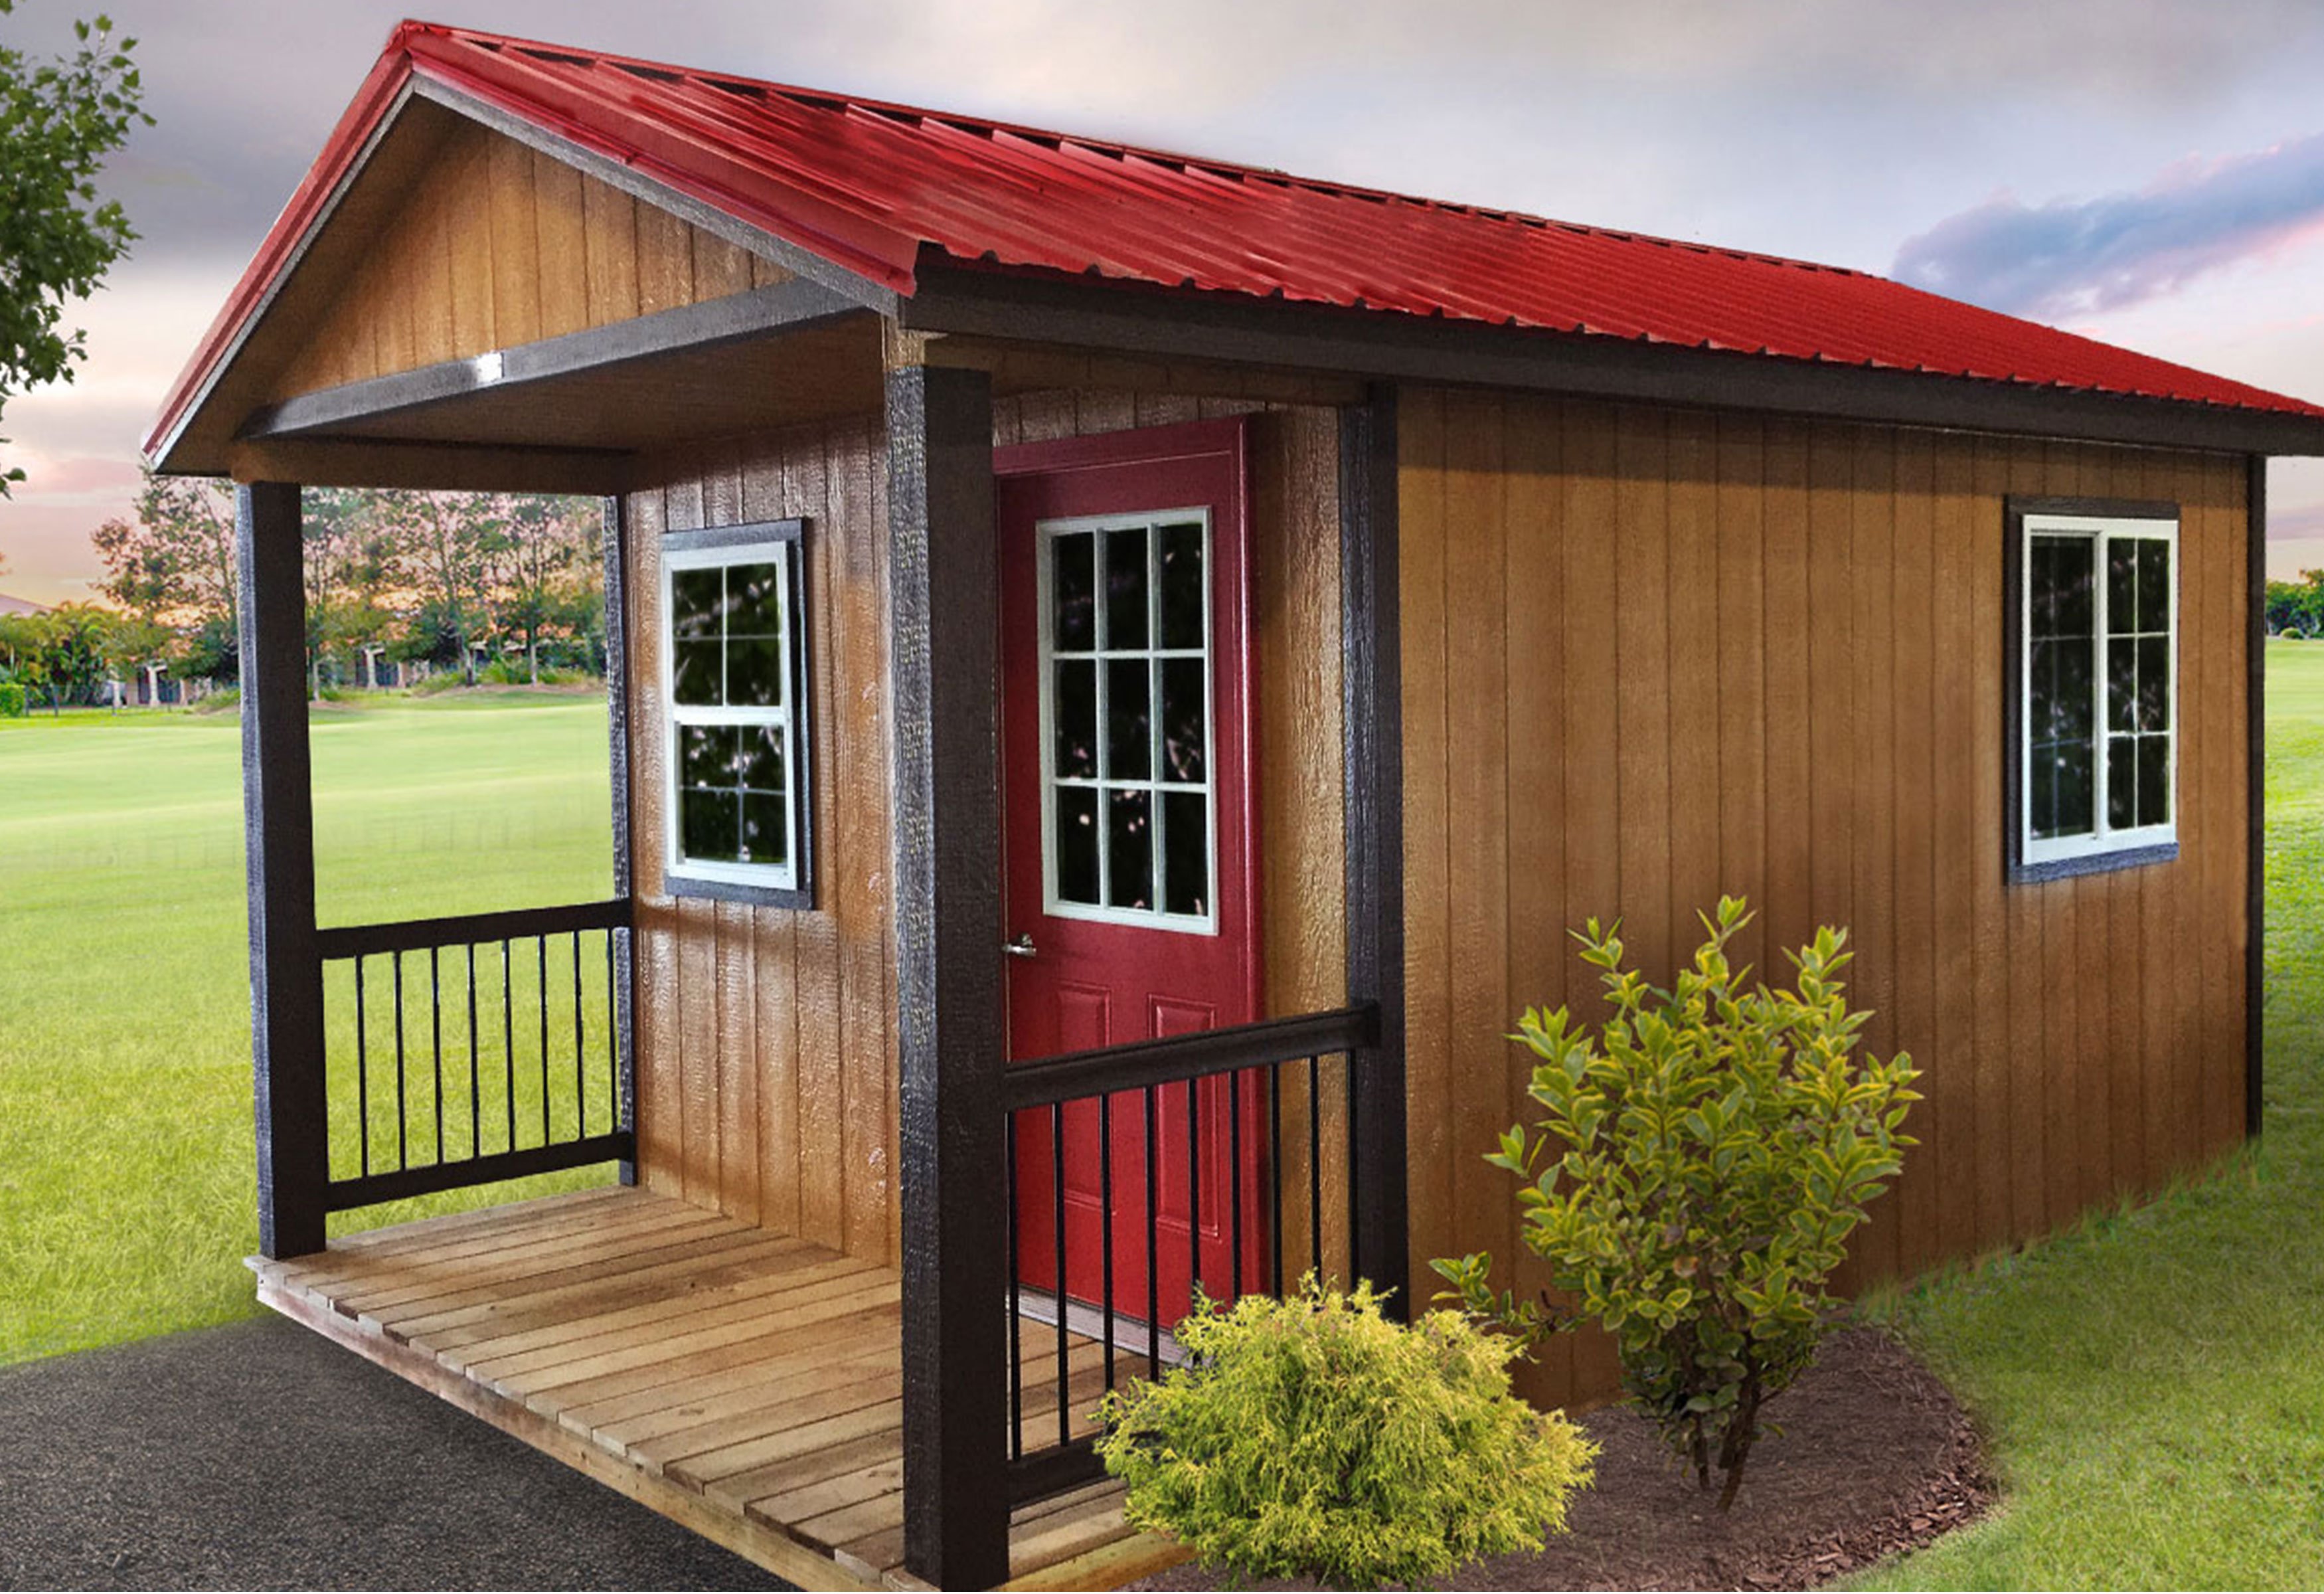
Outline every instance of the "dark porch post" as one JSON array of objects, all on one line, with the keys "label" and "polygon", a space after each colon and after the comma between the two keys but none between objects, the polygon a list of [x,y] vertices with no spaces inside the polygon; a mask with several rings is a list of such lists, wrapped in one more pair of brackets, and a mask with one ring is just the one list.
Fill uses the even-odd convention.
[{"label": "dark porch post", "polygon": [[1009,1502],[1006,1480],[1006,1190],[1001,1088],[1004,1054],[998,758],[998,568],[994,522],[990,379],[985,373],[906,365],[889,371],[886,391],[895,750],[895,876],[901,1101],[903,1453],[907,1567],[940,1588],[991,1588],[1007,1579]]},{"label": "dark porch post", "polygon": [[1355,1086],[1349,1117],[1352,1270],[1384,1290],[1392,1290],[1390,1312],[1409,1318],[1405,1043],[1399,568],[1396,389],[1373,386],[1364,403],[1342,410],[1341,468],[1347,984],[1350,1003],[1373,1003],[1379,1018],[1376,1042],[1353,1058]]},{"label": "dark porch post", "polygon": [[[609,780],[612,805],[613,895],[626,901],[633,896],[630,745],[625,498],[614,494],[603,499],[604,620],[609,735]],[[632,931],[624,927],[612,931],[614,950],[615,1046],[620,1064],[616,1128],[636,1129],[634,971]],[[618,1163],[619,1182],[632,1187],[640,1182],[635,1156]]]},{"label": "dark porch post", "polygon": [[316,945],[315,873],[308,721],[300,490],[296,484],[263,482],[237,490],[239,654],[261,1252],[272,1259],[323,1249],[327,1167],[321,970]]}]

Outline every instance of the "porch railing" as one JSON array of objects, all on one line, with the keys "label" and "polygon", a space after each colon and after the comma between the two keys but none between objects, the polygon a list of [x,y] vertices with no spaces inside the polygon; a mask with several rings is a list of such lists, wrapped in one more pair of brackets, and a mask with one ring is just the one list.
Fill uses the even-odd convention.
[{"label": "porch railing", "polygon": [[636,1155],[626,1033],[631,901],[618,900],[317,931],[316,946],[323,968],[325,1085],[329,1161],[324,1206],[336,1210]]},{"label": "porch railing", "polygon": [[1357,1177],[1360,1061],[1377,1043],[1378,1009],[1367,1005],[1059,1056],[1007,1070],[1009,1471],[1012,1504],[1052,1495],[1100,1476],[1092,1408],[1123,1376],[1156,1376],[1179,1355],[1170,1333],[1197,1290],[1222,1302],[1255,1290],[1279,1294],[1310,1271],[1344,1282],[1355,1277],[1358,1216],[1368,1193]]}]

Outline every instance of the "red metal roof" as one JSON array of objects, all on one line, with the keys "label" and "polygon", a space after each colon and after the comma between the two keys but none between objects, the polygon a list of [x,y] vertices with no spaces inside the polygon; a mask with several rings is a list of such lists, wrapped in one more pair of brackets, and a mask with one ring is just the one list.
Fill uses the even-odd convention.
[{"label": "red metal roof", "polygon": [[2324,407],[1947,299],[1862,272],[1388,193],[962,116],[430,24],[403,23],[170,395],[148,450],[169,437],[410,76],[433,79],[612,159],[898,292],[910,294],[924,246],[968,263],[1757,355],[2324,418]]}]

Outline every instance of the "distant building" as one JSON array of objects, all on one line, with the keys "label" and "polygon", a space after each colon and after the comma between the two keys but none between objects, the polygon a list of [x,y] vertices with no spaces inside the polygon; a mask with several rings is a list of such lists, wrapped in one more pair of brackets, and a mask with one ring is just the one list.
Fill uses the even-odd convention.
[{"label": "distant building", "polygon": [[46,607],[0,593],[0,617],[41,614],[48,612]]}]

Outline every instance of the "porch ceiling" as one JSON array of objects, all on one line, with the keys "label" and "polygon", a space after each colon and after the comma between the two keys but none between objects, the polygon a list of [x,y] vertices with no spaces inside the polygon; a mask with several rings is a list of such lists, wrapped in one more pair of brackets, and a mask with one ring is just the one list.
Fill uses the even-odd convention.
[{"label": "porch ceiling", "polygon": [[319,462],[331,455],[402,479],[365,484],[389,486],[465,485],[430,477],[457,476],[478,452],[592,456],[609,461],[667,448],[838,415],[875,412],[881,403],[881,329],[877,316],[854,310],[807,325],[659,347],[592,351],[612,340],[592,333],[541,344],[328,389],[262,410],[245,420],[229,453],[236,477],[264,475],[290,444],[316,456],[327,476],[345,474]]}]

